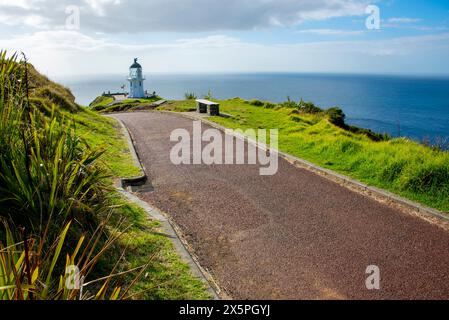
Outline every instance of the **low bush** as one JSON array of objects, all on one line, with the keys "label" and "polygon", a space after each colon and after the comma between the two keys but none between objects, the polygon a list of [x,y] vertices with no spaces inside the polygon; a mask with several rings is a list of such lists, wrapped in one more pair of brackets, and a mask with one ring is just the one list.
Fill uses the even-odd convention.
[{"label": "low bush", "polygon": [[257,106],[259,107],[264,106],[264,102],[263,102],[259,100],[255,99],[250,101],[249,100],[249,104],[254,105],[252,106]]},{"label": "low bush", "polygon": [[287,96],[287,101],[286,101],[282,103],[281,104],[282,107],[287,108],[295,109],[299,109],[299,104],[292,100],[291,100],[289,96]]},{"label": "low bush", "polygon": [[309,114],[317,114],[323,112],[323,110],[311,102],[304,102],[301,98],[301,100],[298,105],[301,112]]},{"label": "low bush", "polygon": [[361,134],[366,136],[372,140],[378,142],[383,141],[387,141],[391,139],[390,135],[386,133],[377,133],[369,129],[364,128],[360,128],[356,126],[354,126],[348,125],[343,128],[349,131],[357,134]]},{"label": "low bush", "polygon": [[269,102],[265,102],[264,107],[267,109],[272,109],[276,107],[277,105],[273,103]]},{"label": "low bush", "polygon": [[197,95],[196,97],[195,93],[191,92],[187,92],[186,94],[185,92],[185,99],[188,100],[195,100],[197,99]]},{"label": "low bush", "polygon": [[346,126],[345,121],[345,115],[341,109],[337,107],[334,107],[327,110],[326,111],[326,115],[327,115],[330,122],[335,125],[339,127],[343,128]]},{"label": "low bush", "polygon": [[208,93],[202,97],[207,100],[212,100],[214,99],[213,94],[211,90],[208,90]]}]

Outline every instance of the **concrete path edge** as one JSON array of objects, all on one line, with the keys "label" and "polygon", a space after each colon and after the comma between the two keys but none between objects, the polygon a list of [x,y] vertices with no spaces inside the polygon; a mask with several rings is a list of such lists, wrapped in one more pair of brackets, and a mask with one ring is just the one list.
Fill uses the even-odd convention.
[{"label": "concrete path edge", "polygon": [[139,206],[146,211],[149,216],[160,223],[163,229],[165,234],[169,237],[173,244],[176,251],[182,260],[188,264],[192,273],[195,277],[200,278],[207,285],[207,290],[215,300],[220,300],[220,289],[210,274],[202,268],[197,259],[191,253],[188,248],[188,245],[180,235],[177,226],[173,224],[163,212],[156,208],[141,200],[132,193],[127,190],[130,186],[144,185],[147,180],[146,170],[141,162],[137,152],[135,148],[134,141],[130,132],[121,120],[108,115],[108,117],[112,118],[118,122],[127,141],[128,145],[136,166],[141,170],[142,175],[132,178],[128,178],[120,179],[120,185],[115,188],[130,201]]}]

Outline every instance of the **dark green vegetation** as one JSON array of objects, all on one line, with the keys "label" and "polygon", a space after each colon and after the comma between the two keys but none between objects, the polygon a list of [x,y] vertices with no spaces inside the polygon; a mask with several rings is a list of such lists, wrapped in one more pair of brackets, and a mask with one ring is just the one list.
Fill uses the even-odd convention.
[{"label": "dark green vegetation", "polygon": [[[338,108],[323,110],[308,102],[296,102],[289,99],[285,103],[277,104],[255,100],[249,101],[236,98],[219,102],[221,111],[234,116],[230,118],[211,117],[210,120],[230,128],[254,128],[279,128],[279,146],[280,150],[349,176],[368,184],[379,187],[442,211],[449,212],[449,153],[403,138],[392,139],[388,135],[375,133],[368,130],[345,125],[343,112]],[[195,110],[195,101],[174,101],[158,108],[178,112]]]},{"label": "dark green vegetation", "polygon": [[[114,177],[129,177],[139,174],[139,169],[134,167],[126,142],[121,135],[118,124],[114,120],[100,116],[93,112],[76,104],[70,91],[52,82],[37,73],[31,65],[6,58],[6,53],[0,53],[0,205],[0,299],[121,299],[134,298],[157,299],[195,299],[208,297],[201,281],[192,277],[188,268],[175,253],[170,240],[160,233],[160,226],[149,219],[142,209],[125,201],[112,185]],[[68,277],[64,269],[72,264],[79,267],[81,276],[85,276],[83,295],[79,296],[79,290],[70,290],[64,285]],[[98,282],[88,283],[101,278]]]},{"label": "dark green vegetation", "polygon": [[196,94],[192,92],[189,92],[185,93],[185,99],[188,100],[196,100],[197,98]]},{"label": "dark green vegetation", "polygon": [[100,96],[95,99],[89,106],[93,111],[97,111],[103,113],[107,113],[128,111],[139,110],[151,108],[153,103],[161,99],[160,97],[156,96],[150,98],[140,99],[128,99],[120,101],[114,101],[114,99],[110,97]]}]

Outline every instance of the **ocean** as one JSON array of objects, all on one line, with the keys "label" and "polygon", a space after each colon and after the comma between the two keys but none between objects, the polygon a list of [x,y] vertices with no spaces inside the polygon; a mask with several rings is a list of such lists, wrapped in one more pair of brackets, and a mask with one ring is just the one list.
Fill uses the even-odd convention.
[{"label": "ocean", "polygon": [[[291,99],[310,101],[323,108],[339,106],[347,116],[347,123],[394,136],[405,136],[420,141],[428,140],[434,142],[449,139],[449,77],[360,75],[322,74],[257,73],[252,74],[146,74],[145,88],[150,92],[156,91],[158,95],[167,99],[183,99],[186,92],[193,92],[199,96],[205,95],[210,90],[215,98],[222,99],[237,97],[281,102],[286,100],[288,95]],[[121,85],[126,83],[126,76],[111,75],[109,76],[91,76],[55,79],[70,88],[80,104],[87,105],[104,91],[119,92]]]}]

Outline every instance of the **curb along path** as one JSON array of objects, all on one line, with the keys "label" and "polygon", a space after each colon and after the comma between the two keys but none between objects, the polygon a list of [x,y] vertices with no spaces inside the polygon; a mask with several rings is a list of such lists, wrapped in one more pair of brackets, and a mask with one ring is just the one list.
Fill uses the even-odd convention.
[{"label": "curb along path", "polygon": [[133,178],[126,178],[120,179],[120,186],[116,186],[117,190],[122,194],[130,201],[144,209],[151,218],[161,223],[163,231],[171,240],[177,253],[179,254],[181,259],[188,264],[194,276],[202,279],[207,286],[207,290],[215,300],[219,300],[220,289],[215,283],[213,279],[199,264],[192,254],[188,250],[188,244],[180,237],[176,227],[167,217],[167,216],[158,209],[141,200],[131,192],[133,186],[140,186],[145,184],[148,179],[145,168],[141,162],[135,148],[133,139],[131,134],[121,120],[110,115],[109,117],[113,118],[120,124],[123,134],[128,142],[129,150],[133,158],[135,166],[141,169],[141,175]]}]

